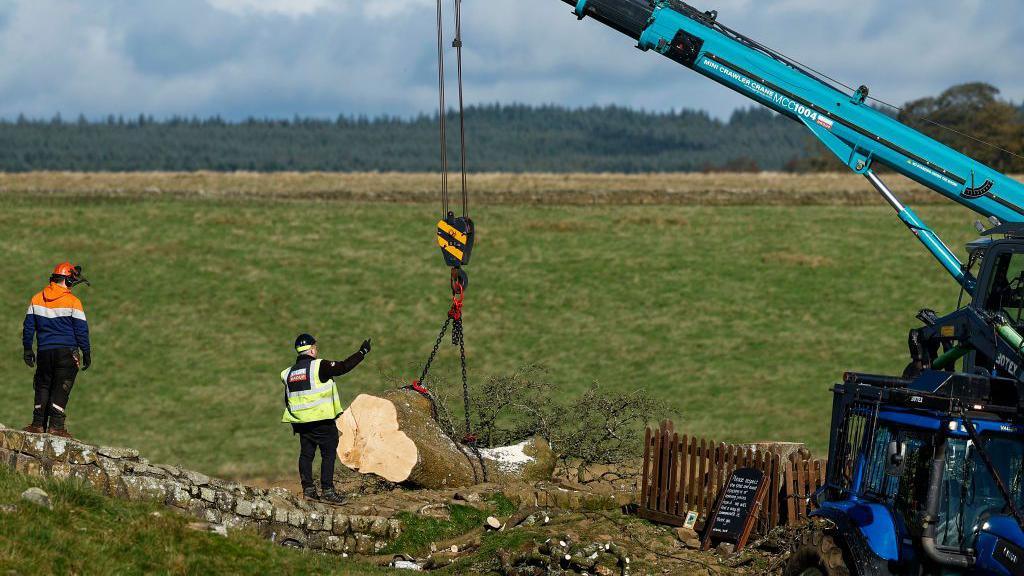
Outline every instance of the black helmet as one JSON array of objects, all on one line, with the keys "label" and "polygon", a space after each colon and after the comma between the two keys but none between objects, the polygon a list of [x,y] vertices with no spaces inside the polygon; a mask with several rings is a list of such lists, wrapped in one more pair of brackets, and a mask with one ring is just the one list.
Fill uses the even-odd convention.
[{"label": "black helmet", "polygon": [[298,336],[295,341],[295,351],[300,354],[306,352],[316,344],[316,339],[310,334],[303,333]]}]

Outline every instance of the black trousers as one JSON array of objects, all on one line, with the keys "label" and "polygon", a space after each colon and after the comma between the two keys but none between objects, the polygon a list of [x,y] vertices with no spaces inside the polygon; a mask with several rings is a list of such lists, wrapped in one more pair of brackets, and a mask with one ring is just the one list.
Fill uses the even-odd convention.
[{"label": "black trousers", "polygon": [[40,351],[37,356],[37,364],[34,380],[35,399],[33,414],[33,425],[54,430],[63,430],[65,426],[66,410],[72,388],[78,372],[78,363],[73,349],[63,348]]},{"label": "black trousers", "polygon": [[293,430],[300,436],[300,453],[298,464],[300,478],[303,489],[315,487],[312,470],[313,460],[319,447],[321,457],[321,469],[320,480],[322,489],[334,489],[333,479],[339,441],[339,432],[334,420],[324,420],[311,423],[293,424]]}]

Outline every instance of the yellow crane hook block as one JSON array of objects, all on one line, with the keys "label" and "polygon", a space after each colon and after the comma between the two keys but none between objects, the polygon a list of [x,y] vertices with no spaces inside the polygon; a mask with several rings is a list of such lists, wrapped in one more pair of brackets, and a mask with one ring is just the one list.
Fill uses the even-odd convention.
[{"label": "yellow crane hook block", "polygon": [[440,220],[437,225],[437,240],[446,263],[449,267],[458,268],[469,263],[474,241],[474,227],[471,219],[464,217],[457,218],[450,214],[445,218]]}]

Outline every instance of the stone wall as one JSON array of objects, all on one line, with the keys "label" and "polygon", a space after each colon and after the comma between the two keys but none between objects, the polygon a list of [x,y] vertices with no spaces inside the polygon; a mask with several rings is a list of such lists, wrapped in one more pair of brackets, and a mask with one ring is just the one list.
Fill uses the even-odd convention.
[{"label": "stone wall", "polygon": [[249,528],[276,542],[337,553],[374,554],[399,535],[402,528],[400,521],[383,517],[341,514],[332,507],[307,501],[286,490],[278,488],[266,490],[212,478],[200,473],[166,465],[152,464],[134,449],[94,446],[45,434],[31,434],[0,426],[0,464],[26,475],[59,479],[78,479],[109,496],[133,500],[154,500],[227,530]]}]

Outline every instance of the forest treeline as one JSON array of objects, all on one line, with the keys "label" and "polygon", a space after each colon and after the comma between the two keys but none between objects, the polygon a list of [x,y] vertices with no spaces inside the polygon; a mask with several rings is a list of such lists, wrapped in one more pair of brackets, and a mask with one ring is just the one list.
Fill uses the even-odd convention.
[{"label": "forest treeline", "polygon": [[[0,122],[0,171],[15,172],[38,170],[110,171],[436,171],[440,164],[437,116],[423,115],[411,118],[341,116],[333,120],[303,118],[226,121],[221,118],[168,118],[110,116],[102,120],[53,118],[45,120],[19,118]],[[468,170],[479,172],[602,172],[745,171],[772,170],[807,171],[833,169],[839,167],[800,125],[761,108],[740,109],[724,122],[699,111],[650,112],[615,106],[570,109],[556,106],[486,105],[467,109]],[[1024,171],[1024,163],[998,148],[1024,155],[1024,110],[1000,99],[998,90],[982,83],[954,87],[938,96],[907,103],[899,119],[1004,171]],[[457,117],[449,113],[448,157],[453,170],[458,168]],[[955,133],[965,133],[996,144],[996,149]],[[955,132],[936,127],[941,123]]]}]

